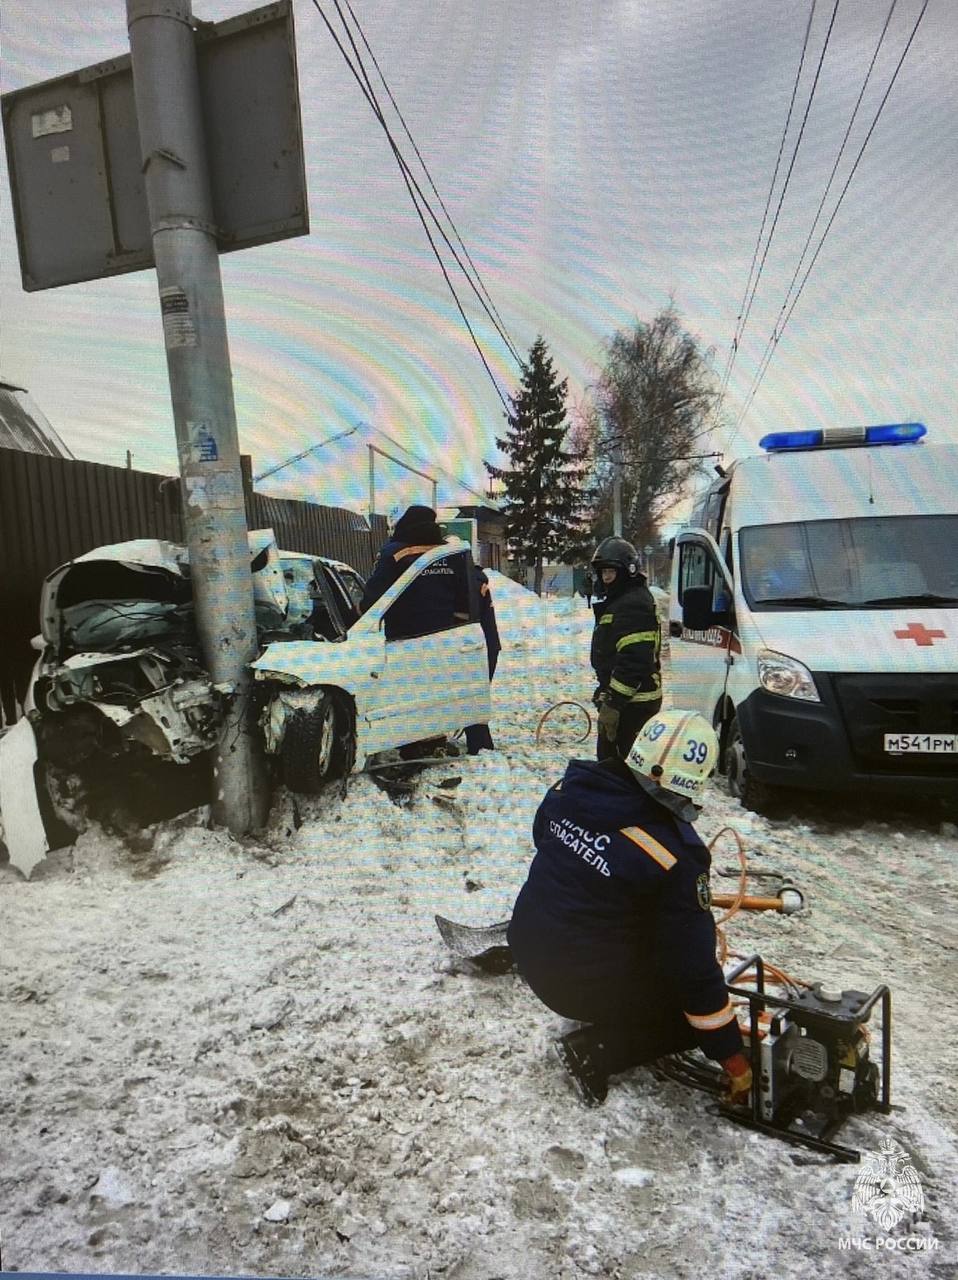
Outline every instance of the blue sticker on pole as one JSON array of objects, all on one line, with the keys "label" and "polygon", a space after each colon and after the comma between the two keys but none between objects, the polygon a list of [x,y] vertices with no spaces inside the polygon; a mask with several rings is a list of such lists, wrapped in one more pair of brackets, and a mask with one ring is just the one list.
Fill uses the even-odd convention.
[{"label": "blue sticker on pole", "polygon": [[208,430],[204,430],[199,437],[199,461],[212,462],[218,460],[218,450],[215,438]]},{"label": "blue sticker on pole", "polygon": [[188,436],[188,462],[217,462],[219,458],[217,441],[207,420],[195,422],[187,422]]}]

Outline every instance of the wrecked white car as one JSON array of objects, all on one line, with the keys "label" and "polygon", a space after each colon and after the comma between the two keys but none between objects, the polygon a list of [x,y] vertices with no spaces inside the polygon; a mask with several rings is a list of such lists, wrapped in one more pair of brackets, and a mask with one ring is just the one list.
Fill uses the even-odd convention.
[{"label": "wrecked white car", "polygon": [[189,808],[204,801],[208,786],[206,756],[217,735],[219,701],[201,664],[195,629],[186,549],[154,538],[99,547],[53,570],[42,586],[39,636],[32,642],[40,651],[26,696],[25,715],[0,741],[0,810],[11,857],[26,875],[48,849],[71,843],[83,821],[77,803],[92,817],[118,827],[147,823],[169,815],[170,805]]},{"label": "wrecked white car", "polygon": [[455,734],[470,724],[489,721],[490,689],[485,639],[478,618],[478,593],[470,592],[469,618],[447,629],[400,639],[388,639],[386,622],[389,611],[424,571],[462,556],[458,569],[466,582],[474,582],[469,549],[457,540],[424,551],[371,608],[350,626],[348,633],[325,644],[280,641],[268,644],[253,666],[255,678],[262,686],[261,722],[267,753],[280,758],[284,780],[291,790],[314,794],[329,778],[364,768],[375,754],[440,735]]},{"label": "wrecked white car", "polygon": [[[0,738],[0,829],[26,875],[47,849],[71,842],[79,819],[74,806],[74,786],[79,783],[86,813],[118,829],[140,827],[209,800],[209,752],[216,740],[221,718],[220,697],[204,667],[195,625],[188,554],[184,546],[155,539],[142,539],[98,547],[57,568],[46,578],[41,595],[41,634],[33,643],[40,651],[26,699],[24,718]],[[356,618],[364,580],[349,566],[323,557],[278,551],[271,529],[248,535],[257,633],[262,643],[279,638],[307,641],[343,639]]]},{"label": "wrecked white car", "polygon": [[[181,545],[145,538],[97,548],[56,569],[45,581],[41,598],[42,653],[34,672],[27,704],[41,759],[69,768],[96,755],[114,757],[142,752],[161,761],[184,764],[213,747],[220,722],[219,696],[203,666],[196,629],[187,549]],[[281,637],[340,639],[359,612],[341,575],[352,570],[310,555],[279,552],[270,529],[249,534],[257,630],[262,640]]]},{"label": "wrecked white car", "polygon": [[42,758],[62,767],[72,766],[97,754],[116,756],[134,749],[173,763],[183,763],[212,747],[218,726],[218,701],[200,661],[186,549],[161,540],[143,539],[97,548],[58,568],[45,579],[41,597],[42,650],[28,693],[28,710]]},{"label": "wrecked white car", "polygon": [[39,756],[61,767],[72,766],[98,753],[114,756],[134,747],[162,759],[181,764],[212,746],[217,728],[217,700],[199,659],[186,549],[161,540],[145,539],[97,548],[58,568],[45,579],[41,597],[41,651],[28,694],[28,713],[36,734]]}]

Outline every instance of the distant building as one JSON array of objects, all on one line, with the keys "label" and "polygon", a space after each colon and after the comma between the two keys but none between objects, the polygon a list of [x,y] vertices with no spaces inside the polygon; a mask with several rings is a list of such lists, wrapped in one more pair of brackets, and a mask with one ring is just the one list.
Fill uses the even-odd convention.
[{"label": "distant building", "polygon": [[[548,563],[542,565],[542,596],[571,596],[575,594],[584,594],[585,586],[585,566]],[[518,580],[530,590],[534,590],[535,572],[533,567],[527,566],[516,571],[521,575]]]},{"label": "distant building", "polygon": [[75,457],[33,401],[26,389],[0,379],[0,448],[6,448],[68,459]]},{"label": "distant building", "polygon": [[457,518],[476,520],[479,561],[482,567],[504,572],[508,556],[505,536],[506,516],[492,505],[460,506],[456,511]]}]

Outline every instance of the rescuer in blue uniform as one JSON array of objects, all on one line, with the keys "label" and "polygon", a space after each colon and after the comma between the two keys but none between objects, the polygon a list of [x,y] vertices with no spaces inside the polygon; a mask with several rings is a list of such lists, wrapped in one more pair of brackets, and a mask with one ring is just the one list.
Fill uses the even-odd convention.
[{"label": "rescuer in blue uniform", "polygon": [[728,1100],[746,1102],[752,1076],[716,953],[709,883],[710,853],[690,825],[699,812],[694,804],[716,762],[719,747],[712,727],[693,711],[664,711],[652,717],[641,730],[626,760],[570,761],[563,779],[548,791],[534,820],[535,855],[508,928],[508,943],[520,973],[543,1003],[559,1015],[587,1024],[554,1041],[556,1052],[588,1106],[605,1100],[610,1075],[696,1045],[725,1068]]},{"label": "rescuer in blue uniform", "polygon": [[[468,558],[464,547],[463,552],[428,564],[385,612],[383,621],[387,642],[431,634],[468,623],[474,615],[470,601],[477,588],[471,581]],[[360,603],[360,612],[365,613],[422,554],[445,543],[445,535],[432,508],[413,504],[397,521],[391,537],[382,547]],[[410,760],[433,755],[446,749],[444,737],[417,740],[399,747],[400,758]]]},{"label": "rescuer in blue uniform", "polygon": [[[385,639],[393,640],[435,633],[468,621],[470,617],[470,586],[466,572],[465,555],[438,561],[426,567],[385,613]],[[422,553],[445,543],[445,538],[432,508],[413,504],[397,521],[391,537],[382,547],[363,594],[359,610],[364,614]]]}]

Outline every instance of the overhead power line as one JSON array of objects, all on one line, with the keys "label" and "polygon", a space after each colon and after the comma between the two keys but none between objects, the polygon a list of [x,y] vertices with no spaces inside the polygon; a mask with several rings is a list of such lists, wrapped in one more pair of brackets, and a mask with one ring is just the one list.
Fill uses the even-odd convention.
[{"label": "overhead power line", "polygon": [[407,137],[412,146],[433,191],[475,276],[476,280],[496,319],[499,323],[499,332],[517,363],[522,363],[521,357],[505,330],[505,323],[499,313],[475,263],[460,235],[452,216],[436,186],[422,153],[408,127],[402,112],[387,82],[384,74],[349,0],[345,0],[346,5],[374,65],[385,90]]},{"label": "overhead power line", "polygon": [[779,314],[784,312],[793,288],[803,265],[833,182],[848,142],[852,130],[891,21],[898,0],[891,0],[891,4],[853,109],[820,202],[791,280]]},{"label": "overhead power line", "polygon": [[734,334],[723,376],[720,394],[724,395],[727,386],[738,349],[742,331],[742,318],[749,298],[755,266],[760,250],[792,115],[806,55],[813,20],[816,8],[817,0],[812,0],[797,71],[793,85],[786,118],[758,235],[753,253],[743,297],[739,307]]},{"label": "overhead power line", "polygon": [[[332,0],[350,44],[358,68],[362,75],[361,83],[369,103],[386,134],[395,157],[404,173],[413,183],[419,200],[428,212],[487,315],[516,361],[521,364],[521,359],[494,304],[482,278],[434,181],[421,151],[412,135],[359,20],[348,0],[345,4],[395,111],[427,179],[464,254],[474,275],[475,280],[463,264],[423,191],[398,147],[388,126],[360,52],[345,17],[339,0]],[[341,44],[337,41],[341,51],[347,58]]]},{"label": "overhead power line", "polygon": [[856,171],[870,140],[907,55],[911,47],[930,1],[925,0],[859,151],[797,291],[780,326],[772,336],[771,346],[766,348],[767,354],[759,369],[729,441],[729,447],[737,434],[764,378],[775,352],[820,255],[823,247]]},{"label": "overhead power line", "polygon": [[338,0],[334,3],[353,51],[355,63],[317,0],[312,1],[363,93],[369,105],[384,131],[434,255],[475,348],[505,411],[509,413],[509,406],[490,367],[456,290],[424,216],[423,209],[427,211],[492,324],[515,359],[522,364],[513,344],[486,302],[471,275],[463,263],[443,226],[401,152],[386,120],[371,81]]},{"label": "overhead power line", "polygon": [[797,138],[779,197],[774,217],[755,277],[750,297],[739,330],[739,343],[744,334],[782,209],[785,197],[799,152],[832,33],[839,6],[841,0],[835,0],[831,17],[817,65]]},{"label": "overhead power line", "polygon": [[759,369],[764,365],[771,349],[779,339],[784,316],[819,222],[854,124],[891,21],[898,0],[892,1],[860,89],[834,163],[809,231],[777,317],[759,362]]}]

